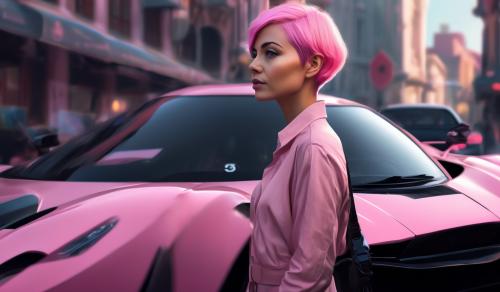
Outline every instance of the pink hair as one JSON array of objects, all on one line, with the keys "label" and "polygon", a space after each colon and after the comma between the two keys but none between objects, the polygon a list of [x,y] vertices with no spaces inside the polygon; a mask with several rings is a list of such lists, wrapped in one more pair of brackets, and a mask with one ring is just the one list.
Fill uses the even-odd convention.
[{"label": "pink hair", "polygon": [[332,79],[342,68],[345,63],[347,56],[347,49],[343,39],[338,29],[330,15],[314,6],[295,3],[285,3],[264,11],[259,14],[257,18],[252,21],[248,30],[249,42],[249,49],[251,53],[258,33],[265,27],[272,24],[279,24],[285,32],[291,45],[295,48],[303,65],[313,54],[321,54],[324,58],[324,62],[320,71],[316,76],[316,81],[319,90],[327,81]]}]

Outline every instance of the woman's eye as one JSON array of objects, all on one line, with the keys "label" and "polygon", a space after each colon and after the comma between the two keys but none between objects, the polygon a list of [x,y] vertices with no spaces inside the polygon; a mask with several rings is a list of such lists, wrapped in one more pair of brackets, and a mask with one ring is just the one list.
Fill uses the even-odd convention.
[{"label": "woman's eye", "polygon": [[251,58],[255,59],[257,55],[256,51],[254,49],[250,54]]},{"label": "woman's eye", "polygon": [[271,50],[267,50],[269,51],[266,51],[266,56],[271,58],[276,56],[278,55],[277,52]]}]

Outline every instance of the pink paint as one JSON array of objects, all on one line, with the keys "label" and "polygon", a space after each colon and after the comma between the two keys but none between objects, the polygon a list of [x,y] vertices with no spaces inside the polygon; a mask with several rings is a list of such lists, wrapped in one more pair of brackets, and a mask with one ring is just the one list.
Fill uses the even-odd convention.
[{"label": "pink paint", "polygon": [[145,149],[141,150],[137,150],[117,151],[111,153],[103,157],[103,158],[96,162],[96,165],[110,165],[123,164],[132,162],[136,161],[153,159],[155,157],[163,150],[161,149]]},{"label": "pink paint", "polygon": [[[73,182],[22,180],[0,178],[0,203],[33,193],[40,201],[38,211],[57,206],[55,211],[17,229],[0,231],[0,264],[24,252],[37,251],[49,255],[38,263],[0,283],[0,291],[32,291],[34,286],[39,291],[137,291],[141,289],[156,253],[160,247],[171,252],[175,291],[218,291],[233,263],[250,236],[252,227],[248,219],[234,209],[239,204],[249,202],[251,193],[258,181],[158,183],[132,182],[115,183],[103,182]],[[409,136],[418,145],[438,164],[441,159],[464,169],[456,178],[449,178],[442,186],[454,188],[457,192],[448,195],[419,198],[388,192],[384,194],[366,193],[354,194],[359,221],[366,238],[372,246],[410,240],[414,237],[458,227],[491,222],[500,223],[500,154],[478,157],[450,154],[446,156],[440,151]],[[55,253],[62,247],[112,217],[119,219],[117,225],[94,245],[80,255],[68,258],[57,257]],[[191,95],[253,95],[251,84],[201,86],[188,88],[166,94],[166,96]],[[109,163],[131,159],[150,159],[158,155],[160,149],[144,149],[111,153],[100,162]],[[327,105],[346,106],[363,106],[348,100],[326,96],[321,96]],[[0,171],[11,166],[0,165]]]}]

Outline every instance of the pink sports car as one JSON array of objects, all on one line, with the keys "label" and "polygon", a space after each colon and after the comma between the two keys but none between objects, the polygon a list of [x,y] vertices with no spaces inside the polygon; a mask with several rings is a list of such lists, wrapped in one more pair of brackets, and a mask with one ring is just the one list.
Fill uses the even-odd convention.
[{"label": "pink sports car", "polygon": [[[108,121],[27,165],[13,167],[1,166],[0,183],[0,291],[245,291],[248,274],[248,244],[252,226],[248,219],[248,205],[250,194],[272,157],[278,133],[286,124],[275,102],[256,102],[250,84],[192,87],[169,93],[142,106]],[[327,104],[328,120],[342,140],[350,169],[359,221],[373,256],[375,291],[472,291],[500,289],[500,156],[472,157],[450,154],[420,143],[413,137],[370,108],[342,98],[320,96]]]}]

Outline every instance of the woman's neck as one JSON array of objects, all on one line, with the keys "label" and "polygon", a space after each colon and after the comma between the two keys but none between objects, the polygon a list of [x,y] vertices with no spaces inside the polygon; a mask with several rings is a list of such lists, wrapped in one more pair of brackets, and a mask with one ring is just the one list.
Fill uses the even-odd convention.
[{"label": "woman's neck", "polygon": [[305,109],[312,104],[317,101],[317,92],[316,88],[308,84],[304,84],[304,85],[299,91],[292,95],[287,96],[277,100],[278,103],[284,115],[287,124],[288,124]]}]

